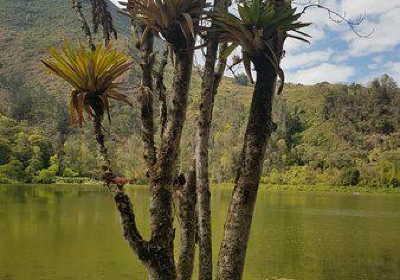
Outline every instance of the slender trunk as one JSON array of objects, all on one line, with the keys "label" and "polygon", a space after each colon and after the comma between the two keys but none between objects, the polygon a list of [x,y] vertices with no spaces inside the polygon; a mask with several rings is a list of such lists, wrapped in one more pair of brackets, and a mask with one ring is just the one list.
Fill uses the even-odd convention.
[{"label": "slender trunk", "polygon": [[156,162],[156,152],[154,136],[155,131],[154,128],[154,120],[153,97],[152,91],[153,89],[153,78],[154,57],[153,53],[154,37],[150,31],[146,37],[142,39],[141,52],[141,63],[140,65],[142,70],[141,85],[141,91],[138,97],[138,102],[140,105],[141,129],[141,133],[143,145],[143,152],[149,175],[154,171],[154,166]]},{"label": "slender trunk", "polygon": [[180,244],[179,257],[177,267],[179,280],[188,280],[192,279],[193,273],[195,253],[195,238],[194,233],[196,225],[195,222],[196,189],[196,179],[195,170],[192,168],[189,173],[187,182],[177,190],[178,195],[179,206],[180,240]]},{"label": "slender trunk", "polygon": [[[149,254],[147,242],[144,241],[136,226],[135,216],[132,207],[129,197],[125,194],[121,185],[115,185],[117,187],[114,198],[119,215],[124,237],[132,249],[145,266],[148,267]],[[102,130],[102,122],[99,117],[95,117],[93,125],[94,125],[94,131],[99,150],[102,160],[102,178],[104,182],[109,188],[114,184],[113,180],[115,177],[110,167],[110,160],[107,149],[105,145],[105,141],[104,134]]]},{"label": "slender trunk", "polygon": [[271,118],[272,102],[277,77],[276,72],[264,54],[263,56],[253,58],[253,62],[257,73],[257,80],[253,94],[250,115],[247,126],[242,153],[241,165],[237,175],[230,208],[226,219],[224,236],[219,253],[217,279],[220,280],[237,280],[242,279],[246,252],[257,194],[265,153],[267,143],[271,134],[273,127]]},{"label": "slender trunk", "polygon": [[158,166],[150,187],[151,198],[150,199],[150,216],[151,238],[149,245],[149,249],[152,256],[150,258],[150,279],[171,280],[176,279],[177,275],[175,267],[174,256],[174,248],[173,244],[175,231],[173,227],[173,185],[182,132],[186,114],[188,99],[188,95],[193,59],[193,51],[177,50],[175,53],[175,66],[172,99],[168,113],[168,117],[164,134],[162,140],[159,159]]},{"label": "slender trunk", "polygon": [[163,52],[160,63],[158,71],[156,71],[154,75],[155,79],[155,89],[157,94],[158,92],[158,96],[160,104],[160,125],[161,127],[160,134],[161,138],[164,133],[167,119],[167,113],[168,111],[167,106],[166,87],[164,84],[164,79],[165,67],[167,66],[169,54],[169,49],[167,46],[166,48]]},{"label": "slender trunk", "polygon": [[105,138],[102,129],[102,120],[98,117],[94,117],[93,123],[94,125],[94,131],[96,138],[97,144],[98,142],[99,154],[101,155],[102,163],[102,169],[103,173],[107,171],[110,171],[110,167],[111,163],[108,153],[108,150],[105,145]]},{"label": "slender trunk", "polygon": [[196,186],[198,208],[199,244],[199,280],[212,280],[212,239],[211,216],[211,211],[210,207],[211,201],[211,197],[209,185],[208,162],[208,143],[210,135],[213,106],[213,93],[215,56],[218,46],[218,41],[209,43],[212,45],[207,48],[208,52],[207,51],[205,70],[202,85],[201,93],[200,114],[198,120],[198,126],[196,136],[195,156],[196,176]]},{"label": "slender trunk", "polygon": [[219,86],[226,69],[227,62],[227,58],[225,57],[223,57],[223,55],[226,51],[228,46],[227,43],[221,43],[219,46],[219,57],[216,69],[214,75],[213,95],[214,99],[218,92]]},{"label": "slender trunk", "polygon": [[[217,33],[213,32],[208,34],[208,39],[205,66],[201,88],[200,114],[198,118],[198,122],[196,135],[195,158],[196,180],[196,184],[198,219],[199,255],[199,280],[211,280],[213,267],[212,258],[212,239],[211,216],[211,196],[209,183],[208,162],[208,144],[210,136],[211,126],[215,95],[219,86],[220,78],[215,79],[215,67],[216,57],[218,49],[219,37]],[[222,9],[226,7],[226,0],[215,0],[214,7]]]}]

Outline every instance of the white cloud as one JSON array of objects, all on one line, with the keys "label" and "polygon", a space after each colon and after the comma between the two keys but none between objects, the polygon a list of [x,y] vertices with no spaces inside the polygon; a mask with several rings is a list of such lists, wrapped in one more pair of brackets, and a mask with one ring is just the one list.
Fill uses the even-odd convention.
[{"label": "white cloud", "polygon": [[376,63],[379,64],[377,63],[382,63],[384,61],[384,57],[382,56],[376,56],[378,57],[374,57],[372,60]]},{"label": "white cloud", "polygon": [[384,72],[390,76],[393,77],[397,84],[400,85],[400,62],[387,62],[383,67]]},{"label": "white cloud", "polygon": [[292,74],[288,73],[287,78],[288,82],[307,84],[313,84],[321,82],[328,82],[333,83],[348,82],[349,78],[355,74],[355,69],[352,67],[344,65],[338,65],[327,63],[323,63],[323,64],[310,68],[298,71]]},{"label": "white cloud", "polygon": [[[329,19],[328,13],[321,9],[310,9],[300,18],[304,22],[309,22],[313,24],[303,30],[312,36],[311,46],[300,41],[288,38],[285,44],[286,56],[282,63],[282,68],[287,70],[287,81],[311,84],[326,81],[331,83],[342,82],[348,82],[350,78],[359,82],[370,80],[372,75],[377,76],[385,72],[394,77],[400,85],[400,62],[387,62],[390,54],[400,47],[400,0],[312,0],[340,13],[345,14],[347,18],[356,19],[361,15],[366,14],[366,20],[357,28],[361,34],[367,34],[375,27],[375,31],[370,39],[358,38],[346,23],[338,24]],[[347,63],[354,60],[358,66],[351,67]],[[368,71],[357,71],[356,67],[362,67]],[[309,3],[309,0],[298,0],[304,3]],[[117,4],[118,0],[109,0]],[[301,11],[301,5],[297,11]]]},{"label": "white cloud", "polygon": [[376,63],[372,63],[374,64],[369,64],[368,67],[368,69],[373,70],[377,70],[379,65]]},{"label": "white cloud", "polygon": [[324,38],[325,36],[325,32],[322,25],[314,24],[312,24],[312,25],[301,30],[313,37],[311,38],[306,38],[310,41],[310,45],[297,39],[289,38],[286,39],[285,44],[285,50],[290,52],[295,53],[302,51],[311,50],[312,46],[318,41]]},{"label": "white cloud", "polygon": [[400,2],[397,0],[386,0],[382,1],[372,0],[342,0],[342,9],[351,17],[356,17],[364,13],[368,15],[377,14],[381,14],[389,11],[395,8],[400,6]]},{"label": "white cloud", "polygon": [[301,54],[293,55],[289,52],[282,61],[283,70],[284,69],[288,69],[303,68],[312,66],[318,63],[329,61],[333,53],[333,49],[329,49],[325,51],[320,51],[302,52]]},{"label": "white cloud", "polygon": [[390,51],[392,51],[396,45],[400,44],[400,16],[399,18],[400,10],[400,4],[399,7],[381,15],[375,23],[367,20],[361,26],[360,32],[366,34],[375,26],[375,31],[369,39],[355,37],[351,30],[345,34],[344,38],[349,44],[348,55],[358,57],[369,55],[373,53],[380,53]]},{"label": "white cloud", "polygon": [[120,7],[123,7],[118,3],[119,1],[123,2],[127,2],[127,0],[110,0],[111,2]]}]

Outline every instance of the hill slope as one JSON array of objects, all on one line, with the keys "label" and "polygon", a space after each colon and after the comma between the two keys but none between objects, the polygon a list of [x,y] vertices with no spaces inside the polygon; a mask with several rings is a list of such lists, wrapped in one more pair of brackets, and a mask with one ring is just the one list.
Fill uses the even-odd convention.
[{"label": "hill slope", "polygon": [[[41,85],[46,87],[55,88],[54,83],[58,84],[55,80],[46,75],[40,62],[39,58],[44,55],[49,46],[59,44],[64,38],[74,42],[84,37],[76,13],[72,8],[71,1],[61,0],[37,0],[33,1],[15,0],[0,0],[1,9],[0,12],[0,44],[2,52],[0,59],[0,75],[7,78],[24,79],[28,85]],[[110,4],[110,9],[121,38],[119,43],[123,43],[129,35],[129,20],[116,12],[116,7]],[[88,13],[88,5],[86,5],[85,12]],[[90,21],[89,14],[86,19]],[[89,1],[83,1],[85,5]]]}]

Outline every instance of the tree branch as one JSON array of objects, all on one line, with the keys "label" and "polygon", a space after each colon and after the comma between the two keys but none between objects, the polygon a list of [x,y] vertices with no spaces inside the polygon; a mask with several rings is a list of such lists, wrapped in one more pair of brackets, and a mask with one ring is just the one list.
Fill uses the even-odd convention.
[{"label": "tree branch", "polygon": [[365,18],[365,14],[360,16],[357,20],[353,21],[353,20],[348,19],[346,13],[342,14],[339,13],[325,6],[321,5],[318,0],[318,3],[314,4],[308,4],[304,6],[302,11],[301,14],[307,13],[306,12],[306,11],[312,8],[316,8],[324,10],[328,13],[329,19],[338,24],[345,23],[347,24],[356,35],[357,36],[361,38],[370,38],[373,33],[374,33],[375,29],[375,28],[369,33],[365,35],[361,34],[357,29],[357,26],[361,25]]},{"label": "tree branch", "polygon": [[105,139],[100,117],[95,117],[94,122],[94,130],[99,149],[99,152],[102,158],[102,179],[110,191],[115,189],[115,201],[120,218],[124,236],[130,246],[146,266],[149,259],[149,255],[148,242],[144,241],[136,226],[135,216],[132,207],[129,197],[124,192],[123,187],[129,180],[124,178],[116,177],[113,173],[110,167],[111,163],[105,143]]},{"label": "tree branch", "polygon": [[214,98],[218,91],[220,83],[225,72],[227,65],[227,57],[223,56],[222,54],[226,52],[228,46],[227,43],[221,43],[219,46],[219,56],[217,66],[214,75],[214,76],[213,94]]},{"label": "tree branch", "polygon": [[95,49],[95,45],[93,41],[92,34],[89,26],[87,22],[84,14],[82,11],[82,4],[80,0],[72,0],[72,8],[75,9],[78,16],[78,18],[82,25],[81,25],[83,32],[84,30],[85,38],[87,39],[89,47],[93,50]]},{"label": "tree branch", "polygon": [[117,32],[113,24],[113,22],[111,14],[108,10],[107,3],[105,0],[90,0],[92,7],[92,16],[93,30],[95,34],[96,32],[97,34],[99,25],[102,25],[103,29],[103,36],[106,47],[109,44],[110,40],[111,34],[113,34],[114,38],[117,39]]},{"label": "tree branch", "polygon": [[115,201],[118,211],[120,217],[120,221],[122,226],[123,232],[124,237],[133,251],[137,254],[138,258],[147,266],[149,259],[149,255],[148,242],[143,240],[143,239],[137,228],[134,213],[132,209],[132,205],[128,196],[122,191],[117,191],[115,195]]},{"label": "tree branch", "polygon": [[[129,197],[124,193],[123,186],[130,181],[126,178],[116,177],[112,171],[111,166],[111,160],[105,142],[105,137],[103,132],[102,119],[99,117],[95,116],[93,122],[94,132],[102,161],[101,168],[103,181],[110,191],[115,191],[114,198],[119,215],[124,237],[132,249],[145,266],[148,266],[149,258],[149,253],[148,242],[143,239],[136,225],[134,212]],[[82,24],[82,28],[88,41],[89,46],[93,50],[96,48],[93,42],[90,28],[82,11],[82,5],[80,0],[72,0],[73,8],[75,8],[78,15],[78,17]],[[107,12],[109,26],[111,26],[111,30],[115,31],[112,26],[111,15]],[[96,1],[91,1],[92,5],[99,3]],[[109,36],[106,41],[106,45],[108,44]],[[93,10],[96,7],[92,6]]]}]

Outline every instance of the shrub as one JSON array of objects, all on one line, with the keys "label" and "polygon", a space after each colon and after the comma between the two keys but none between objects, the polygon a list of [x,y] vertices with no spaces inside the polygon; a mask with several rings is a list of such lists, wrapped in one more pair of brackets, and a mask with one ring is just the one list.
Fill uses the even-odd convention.
[{"label": "shrub", "polygon": [[392,178],[390,184],[391,182],[391,186],[394,188],[399,188],[400,186],[400,180],[396,178]]},{"label": "shrub", "polygon": [[68,167],[66,167],[63,173],[63,177],[78,177],[79,174],[73,171]]},{"label": "shrub", "polygon": [[24,172],[22,163],[18,160],[12,160],[8,163],[0,166],[0,177],[18,181],[22,180],[24,177]]},{"label": "shrub", "polygon": [[39,172],[38,176],[35,177],[34,181],[37,183],[50,184],[54,182],[56,174],[56,172],[49,169],[44,169]]},{"label": "shrub", "polygon": [[343,174],[343,179],[342,181],[343,185],[357,186],[360,181],[360,172],[358,169],[350,167],[351,168],[346,169]]}]

